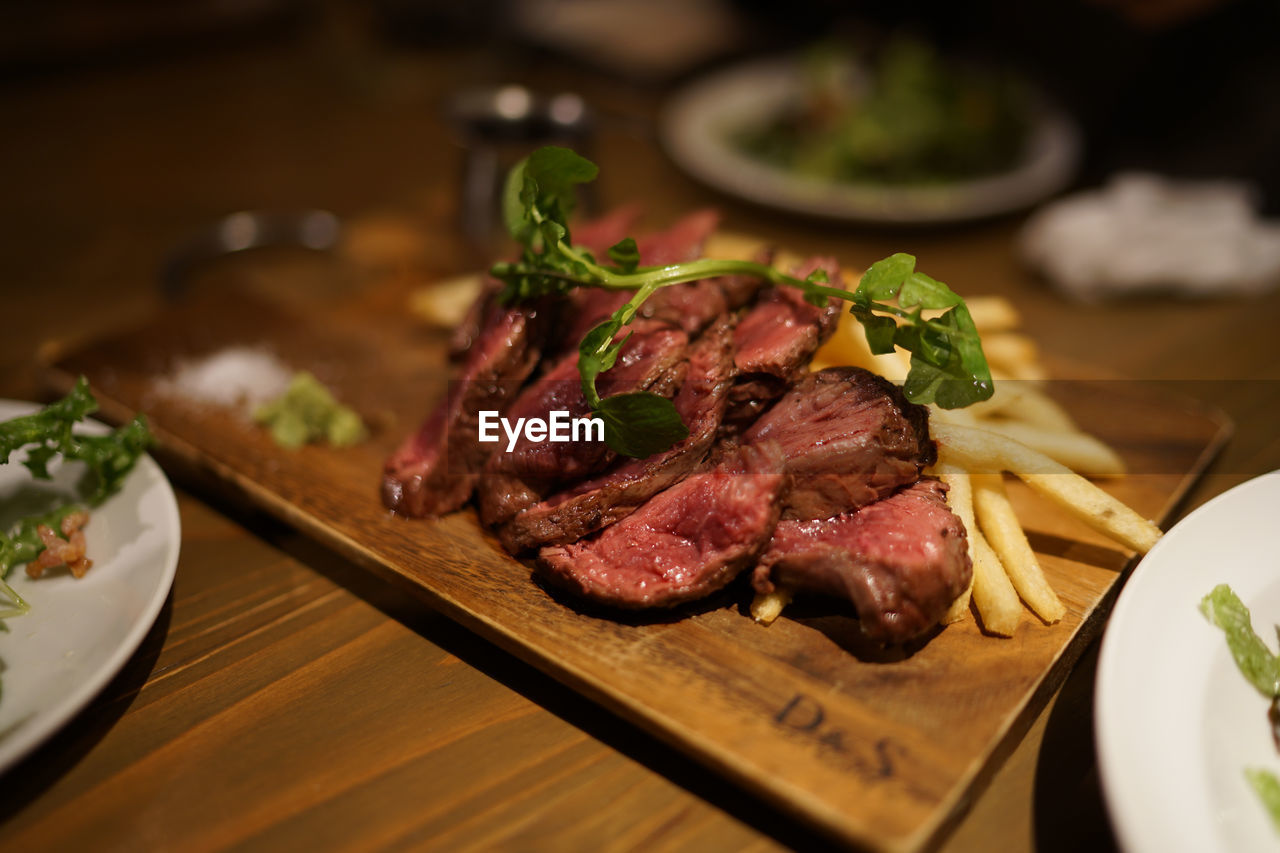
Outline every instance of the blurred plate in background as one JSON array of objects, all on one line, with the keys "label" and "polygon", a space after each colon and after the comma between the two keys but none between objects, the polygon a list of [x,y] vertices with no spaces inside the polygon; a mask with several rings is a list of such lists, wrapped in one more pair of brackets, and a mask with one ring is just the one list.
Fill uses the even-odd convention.
[{"label": "blurred plate in background", "polygon": [[933,224],[964,221],[1016,211],[1038,202],[1064,188],[1074,175],[1080,147],[1078,130],[1072,120],[1038,95],[1031,100],[1027,137],[1022,154],[1008,169],[977,178],[941,183],[903,185],[838,181],[811,177],[753,157],[733,142],[734,131],[762,124],[804,96],[807,84],[803,58],[790,57],[754,61],[731,67],[699,79],[677,92],[665,106],[660,129],[662,141],[673,160],[690,175],[717,189],[762,205],[824,218],[892,224]]}]

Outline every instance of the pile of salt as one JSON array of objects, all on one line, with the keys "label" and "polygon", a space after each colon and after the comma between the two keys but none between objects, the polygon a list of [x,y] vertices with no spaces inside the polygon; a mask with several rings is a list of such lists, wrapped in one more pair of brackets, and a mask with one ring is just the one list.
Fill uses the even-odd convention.
[{"label": "pile of salt", "polygon": [[179,361],[172,373],[155,381],[155,388],[160,394],[193,402],[239,408],[248,416],[262,404],[283,395],[294,372],[266,347],[241,345],[226,348],[198,359]]}]

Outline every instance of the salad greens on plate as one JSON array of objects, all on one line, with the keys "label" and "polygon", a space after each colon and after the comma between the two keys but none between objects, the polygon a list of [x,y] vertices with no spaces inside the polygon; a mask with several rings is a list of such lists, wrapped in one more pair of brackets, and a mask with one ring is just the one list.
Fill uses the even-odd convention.
[{"label": "salad greens on plate", "polygon": [[56,458],[83,463],[85,469],[76,486],[77,499],[64,501],[50,509],[21,518],[10,529],[0,532],[0,619],[27,612],[29,606],[5,581],[14,567],[35,560],[46,547],[39,531],[42,526],[57,530],[63,518],[74,512],[98,506],[117,491],[152,439],[144,418],[139,415],[127,424],[105,435],[82,435],[74,432],[75,425],[99,408],[85,378],[80,376],[69,395],[37,412],[0,422],[0,464],[6,464],[17,450],[26,449],[23,464],[35,479],[51,480],[50,463]]},{"label": "salad greens on plate", "polygon": [[763,121],[731,129],[729,142],[749,156],[791,172],[824,181],[895,186],[949,183],[1007,170],[1022,154],[1030,129],[1028,92],[1010,75],[949,60],[925,41],[898,35],[873,52],[860,52],[834,41],[812,48],[805,58],[802,93]]},{"label": "salad greens on plate", "polygon": [[[1227,584],[1218,584],[1200,603],[1200,610],[1210,622],[1224,631],[1229,649],[1240,671],[1259,693],[1271,701],[1268,718],[1276,745],[1280,750],[1280,656],[1274,655],[1253,628],[1249,610]],[[1249,768],[1245,770],[1246,778],[1261,800],[1278,832],[1280,832],[1280,778],[1268,770]],[[1276,633],[1280,637],[1280,625]]]}]

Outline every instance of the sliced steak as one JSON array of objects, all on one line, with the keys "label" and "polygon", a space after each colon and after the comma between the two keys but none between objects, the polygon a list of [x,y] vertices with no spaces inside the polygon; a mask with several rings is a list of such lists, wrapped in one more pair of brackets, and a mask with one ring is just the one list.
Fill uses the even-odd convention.
[{"label": "sliced steak", "polygon": [[[840,300],[831,298],[823,308],[808,303],[799,289],[790,287],[775,287],[766,289],[735,329],[736,365],[739,375],[735,388],[731,391],[729,420],[736,424],[749,423],[786,390],[790,383],[804,373],[815,352],[835,330],[841,310]],[[838,281],[838,270],[834,260],[823,258],[813,258],[794,271],[793,275],[803,278],[819,268],[826,270],[833,281]]]},{"label": "sliced steak", "polygon": [[[532,442],[522,436],[510,452],[504,445],[490,457],[478,490],[481,519],[488,525],[504,523],[558,487],[599,473],[616,457],[602,441]],[[687,337],[681,330],[649,321],[635,321],[624,334],[632,334],[613,367],[597,378],[597,388],[602,397],[630,391],[644,390],[670,397],[685,377]],[[530,384],[510,406],[504,416],[511,420],[534,417],[548,419],[550,412],[557,410],[569,411],[571,417],[589,416],[590,410],[582,394],[575,352],[562,358],[547,374]]]},{"label": "sliced steak", "polygon": [[[640,214],[640,206],[632,204],[619,207],[599,217],[572,224],[572,237],[574,244],[599,255],[625,237],[632,229]],[[482,280],[480,292],[461,323],[456,327],[450,337],[448,351],[451,362],[463,363],[473,343],[479,336],[483,322],[502,289],[502,283],[485,275]],[[615,310],[616,306],[612,307],[603,306],[602,318]],[[615,299],[616,294],[606,294]],[[606,291],[592,291],[602,294]]]},{"label": "sliced steak", "polygon": [[478,414],[481,409],[501,409],[537,365],[552,311],[545,301],[539,305],[504,308],[491,301],[483,327],[468,352],[457,379],[451,382],[447,395],[416,433],[409,436],[385,463],[381,492],[384,505],[401,514],[416,517],[444,514],[460,507],[470,496],[478,474],[494,446],[478,442]]},{"label": "sliced steak", "polygon": [[615,208],[604,214],[593,219],[572,223],[570,228],[573,245],[590,250],[595,255],[602,256],[607,250],[630,234],[639,218],[642,211],[639,204],[627,204]]},{"label": "sliced steak", "polygon": [[838,366],[805,376],[741,436],[744,443],[776,442],[783,449],[788,470],[794,481],[783,509],[783,519],[827,518],[871,503],[918,479],[922,468],[936,460],[936,448],[928,436],[927,409],[907,401],[897,386],[864,369]]},{"label": "sliced steak", "polygon": [[[718,223],[718,215],[714,211],[704,210],[687,215],[666,230],[652,233],[638,239],[639,263],[645,266],[658,266],[694,260],[700,257],[706,240],[714,231]],[[575,352],[583,336],[592,328],[610,316],[633,295],[633,291],[612,291],[594,288],[581,288],[568,293],[569,306],[565,312],[566,322],[563,329],[564,338],[558,351],[562,353]],[[617,234],[617,239],[605,245],[589,246],[596,255],[603,258],[605,251],[626,234]],[[574,240],[578,239],[578,231],[574,231]],[[677,322],[670,325],[683,326]]]},{"label": "sliced steak", "polygon": [[701,463],[716,436],[724,411],[733,375],[731,322],[726,318],[710,329],[691,347],[685,381],[672,401],[691,434],[668,450],[645,459],[623,459],[604,475],[588,480],[525,509],[498,531],[507,550],[517,553],[543,546],[571,543],[626,516],[657,493],[684,478]]},{"label": "sliced steak", "polygon": [[[755,275],[736,274],[664,287],[652,295],[639,310],[640,316],[664,321],[681,328],[692,336],[719,318],[724,317],[751,302],[766,283],[763,279]],[[772,250],[766,250],[756,259],[767,264],[772,259]]]},{"label": "sliced steak", "polygon": [[865,635],[880,642],[903,642],[919,636],[935,625],[970,581],[972,570],[967,551],[965,526],[945,505],[946,486],[936,480],[924,479],[887,498],[853,512],[827,519],[780,522],[752,577],[756,591],[769,594],[778,588],[814,592],[846,599],[854,603]]},{"label": "sliced steak", "polygon": [[663,607],[701,598],[723,587],[743,568],[753,561],[768,541],[778,519],[778,500],[786,480],[773,449],[745,448],[734,459],[711,470],[695,474],[654,496],[631,514],[593,536],[571,544],[545,548],[539,553],[538,570],[548,581],[598,603],[629,609]]},{"label": "sliced steak", "polygon": [[639,263],[643,266],[659,266],[695,260],[701,256],[706,241],[716,229],[719,223],[719,213],[711,209],[704,209],[686,215],[666,230],[649,234],[636,240],[640,256]]}]

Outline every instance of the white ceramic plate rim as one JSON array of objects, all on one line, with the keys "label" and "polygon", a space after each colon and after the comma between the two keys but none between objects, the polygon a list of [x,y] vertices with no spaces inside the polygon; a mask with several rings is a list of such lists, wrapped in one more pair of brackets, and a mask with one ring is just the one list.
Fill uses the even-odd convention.
[{"label": "white ceramic plate rim", "polygon": [[801,64],[795,56],[757,60],[733,66],[690,83],[671,98],[663,112],[659,134],[669,155],[684,170],[708,185],[756,203],[808,215],[845,220],[901,224],[934,224],[969,220],[1023,209],[1066,187],[1074,174],[1080,151],[1079,133],[1071,119],[1041,98],[1034,110],[1033,125],[1024,158],[1012,169],[983,178],[942,185],[899,187],[819,181],[756,160],[729,144],[726,129],[764,120],[802,89]]},{"label": "white ceramic plate rim", "polygon": [[[66,576],[57,580],[64,583],[83,583],[91,578],[110,587],[113,582],[123,582],[120,575],[126,572],[142,573],[148,594],[134,618],[121,633],[104,638],[112,645],[109,654],[86,672],[69,688],[40,703],[39,713],[25,720],[0,740],[0,772],[7,770],[55,733],[76,714],[91,702],[132,656],[154,624],[167,598],[175,576],[181,542],[180,519],[175,495],[162,470],[149,456],[142,456],[118,493],[96,511],[105,513],[114,501],[155,504],[147,518],[156,528],[161,553],[143,565],[128,558],[98,560],[82,582]],[[38,410],[39,406],[30,403],[0,399],[0,421]],[[0,703],[21,700],[8,692],[14,669],[3,672],[5,690],[0,696]],[[29,616],[9,618],[10,636],[23,630],[21,620]],[[106,432],[107,428],[98,422],[86,422],[85,432]],[[12,584],[23,570],[17,567],[8,579]],[[92,533],[93,516],[86,531]]]},{"label": "white ceramic plate rim", "polygon": [[[1259,762],[1276,761],[1265,721],[1265,703],[1235,670],[1221,630],[1210,625],[1197,608],[1200,601],[1216,584],[1229,583],[1247,605],[1269,588],[1274,601],[1280,496],[1280,470],[1248,481],[1214,498],[1181,521],[1146,555],[1125,586],[1110,619],[1100,653],[1095,698],[1095,723],[1102,787],[1121,848],[1132,852],[1178,850],[1219,851],[1242,849],[1241,839],[1273,847],[1279,842],[1243,781],[1244,766],[1229,768],[1235,790],[1224,793],[1209,743],[1209,726],[1222,719],[1222,704],[1262,704],[1255,724],[1233,738],[1249,737]],[[1266,626],[1268,615],[1254,610],[1254,627]]]}]

